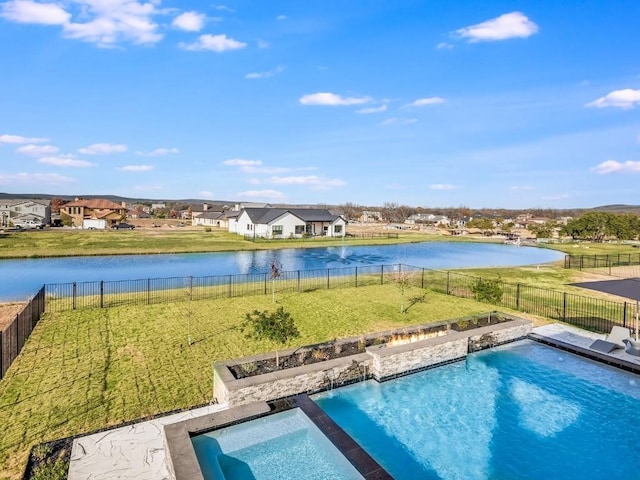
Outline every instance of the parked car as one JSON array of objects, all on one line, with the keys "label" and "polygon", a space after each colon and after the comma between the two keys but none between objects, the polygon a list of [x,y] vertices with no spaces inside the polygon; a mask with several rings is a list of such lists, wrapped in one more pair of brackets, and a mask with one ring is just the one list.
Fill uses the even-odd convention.
[{"label": "parked car", "polygon": [[116,224],[111,227],[113,229],[119,229],[117,230],[124,229],[134,230],[135,226],[127,223],[118,223],[120,224]]}]

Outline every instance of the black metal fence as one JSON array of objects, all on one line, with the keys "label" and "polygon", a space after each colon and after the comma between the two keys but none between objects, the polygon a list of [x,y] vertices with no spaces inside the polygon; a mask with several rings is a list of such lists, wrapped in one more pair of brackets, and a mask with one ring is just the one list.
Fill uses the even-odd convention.
[{"label": "black metal fence", "polygon": [[396,280],[399,275],[404,275],[403,269],[417,269],[397,264],[308,270],[286,271],[277,272],[277,278],[268,273],[194,277],[149,278],[136,280],[79,282],[45,285],[47,303],[46,311],[51,312],[92,308],[106,308],[125,305],[146,305],[193,300],[226,298],[255,295],[301,292],[322,289],[340,288],[389,283]]},{"label": "black metal fence", "polygon": [[0,379],[2,379],[10,366],[20,352],[29,336],[45,310],[45,287],[43,286],[28,302],[22,310],[16,316],[13,320],[4,330],[0,331]]},{"label": "black metal fence", "polygon": [[568,269],[575,269],[602,268],[606,268],[626,266],[635,266],[640,265],[640,252],[636,253],[620,254],[583,255],[565,255],[564,267]]},{"label": "black metal fence", "polygon": [[308,241],[327,240],[344,241],[346,239],[360,238],[367,239],[377,238],[394,239],[399,238],[399,234],[394,232],[373,232],[369,233],[360,233],[356,234],[350,233],[346,233],[345,237],[337,236],[315,235],[305,235],[294,237],[286,237],[282,236],[268,237],[252,234],[244,234],[244,239],[248,241],[259,242],[265,242],[289,240],[300,241]]},{"label": "black metal fence", "polygon": [[478,286],[485,282],[493,282],[501,294],[493,301],[494,305],[548,318],[555,319],[594,331],[609,332],[613,325],[630,326],[635,315],[635,303],[619,302],[522,284],[514,284],[467,275],[459,272],[430,270],[424,268],[401,264],[277,272],[277,278],[269,273],[199,277],[180,277],[117,281],[83,282],[45,285],[47,303],[46,310],[50,312],[76,309],[103,308],[125,305],[147,305],[192,300],[227,298],[254,295],[266,295],[394,283],[400,285],[420,287],[462,298],[479,299]]}]

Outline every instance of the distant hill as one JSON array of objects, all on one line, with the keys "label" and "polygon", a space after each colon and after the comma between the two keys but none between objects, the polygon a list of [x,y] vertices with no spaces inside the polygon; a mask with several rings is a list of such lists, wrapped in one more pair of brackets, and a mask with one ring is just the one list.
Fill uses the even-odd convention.
[{"label": "distant hill", "polygon": [[611,213],[627,213],[640,214],[640,205],[632,205],[616,204],[608,205],[596,207],[591,210],[595,211],[599,211]]}]

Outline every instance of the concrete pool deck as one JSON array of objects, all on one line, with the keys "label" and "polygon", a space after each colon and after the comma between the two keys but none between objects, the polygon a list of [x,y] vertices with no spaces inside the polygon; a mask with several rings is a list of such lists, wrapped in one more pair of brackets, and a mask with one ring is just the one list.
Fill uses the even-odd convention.
[{"label": "concrete pool deck", "polygon": [[[170,415],[76,438],[73,442],[68,478],[72,480],[129,479],[143,480],[171,479],[167,464],[167,457],[164,443],[163,426],[226,410],[229,406],[225,404],[216,404]],[[534,328],[531,338],[562,348],[575,350],[578,354],[619,366],[628,370],[640,373],[640,358],[626,354],[623,349],[615,350],[608,355],[592,351],[588,348],[595,339],[602,339],[606,336],[562,324],[550,324]]]}]

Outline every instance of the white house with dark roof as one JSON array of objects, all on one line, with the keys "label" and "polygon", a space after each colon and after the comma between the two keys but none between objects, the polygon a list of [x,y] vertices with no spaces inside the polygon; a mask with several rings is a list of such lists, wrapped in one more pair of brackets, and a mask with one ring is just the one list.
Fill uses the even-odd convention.
[{"label": "white house with dark roof", "polygon": [[346,233],[346,220],[340,215],[334,215],[328,209],[296,208],[289,209],[281,208],[245,208],[236,213],[228,215],[229,231],[241,235],[259,238],[299,238],[305,236],[321,236],[344,237]]}]

